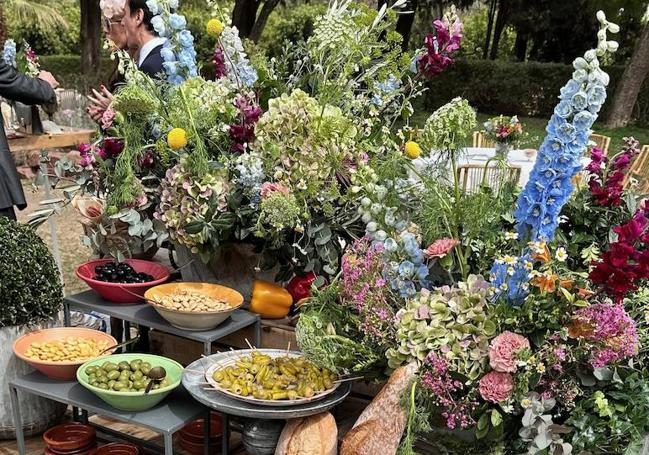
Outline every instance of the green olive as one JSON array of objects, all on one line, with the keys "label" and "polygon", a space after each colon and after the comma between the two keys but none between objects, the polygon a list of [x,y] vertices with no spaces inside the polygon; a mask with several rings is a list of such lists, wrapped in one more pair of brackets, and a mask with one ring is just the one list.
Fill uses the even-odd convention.
[{"label": "green olive", "polygon": [[128,384],[124,382],[120,381],[117,381],[113,386],[113,390],[118,391],[123,391],[123,390],[128,388]]},{"label": "green olive", "polygon": [[97,367],[95,366],[90,366],[85,369],[85,373],[89,376],[93,374],[97,369]]},{"label": "green olive", "polygon": [[117,370],[112,370],[107,374],[107,378],[110,380],[117,380],[120,376],[120,372]]},{"label": "green olive", "polygon": [[112,389],[114,385],[117,381],[113,380],[109,380],[111,381],[108,381],[107,386],[108,384],[109,389]]},{"label": "green olive", "polygon": [[120,361],[118,365],[119,370],[123,371],[126,370],[130,370],[130,366],[128,362],[124,361]]},{"label": "green olive", "polygon": [[133,388],[138,389],[140,389],[144,387],[144,382],[140,380],[138,380],[133,382]]},{"label": "green olive", "polygon": [[102,367],[104,371],[108,372],[113,371],[118,369],[118,365],[112,362],[106,362]]},{"label": "green olive", "polygon": [[102,382],[102,383],[97,384],[96,387],[101,389],[104,390],[108,390],[108,386],[107,384]]},{"label": "green olive", "polygon": [[132,360],[129,365],[132,372],[134,372],[138,370],[142,362],[140,359],[134,359],[136,360]]}]

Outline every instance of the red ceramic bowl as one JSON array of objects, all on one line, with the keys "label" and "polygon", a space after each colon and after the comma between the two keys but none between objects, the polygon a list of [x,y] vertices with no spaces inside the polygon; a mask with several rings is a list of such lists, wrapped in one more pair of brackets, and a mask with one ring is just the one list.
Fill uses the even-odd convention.
[{"label": "red ceramic bowl", "polygon": [[138,447],[134,445],[125,443],[111,443],[98,448],[95,455],[138,455],[139,451]]},{"label": "red ceramic bowl", "polygon": [[55,451],[46,447],[45,450],[45,455],[95,455],[97,446],[96,442],[83,449],[78,450],[66,451]]},{"label": "red ceramic bowl", "polygon": [[83,449],[88,450],[91,445],[96,441],[96,431],[92,426],[75,423],[68,423],[52,427],[43,434],[43,439],[49,449],[54,453],[74,453],[79,450]]},{"label": "red ceramic bowl", "polygon": [[[204,452],[203,447],[205,446],[201,443],[197,444],[181,438],[179,444],[184,450],[193,455],[202,455]],[[219,448],[220,450],[220,442],[210,443],[210,453],[220,453]]]},{"label": "red ceramic bowl", "polygon": [[[13,345],[13,350],[15,355],[45,375],[52,379],[59,380],[76,380],[76,370],[88,360],[60,362],[28,358],[25,353],[33,343],[37,342],[41,343],[45,342],[62,340],[68,337],[78,337],[100,341],[105,341],[108,347],[117,345],[118,343],[114,337],[103,332],[92,329],[80,327],[54,327],[56,328],[43,329],[30,332],[18,338]],[[105,352],[104,356],[110,355],[113,350]]]},{"label": "red ceramic bowl", "polygon": [[[204,419],[198,419],[189,423],[180,430],[181,440],[185,440],[189,442],[202,445],[204,441],[203,426]],[[210,439],[211,443],[217,443],[220,441],[222,433],[221,424],[221,419],[220,415],[212,412],[210,434]]]},{"label": "red ceramic bowl", "polygon": [[167,281],[170,275],[169,270],[164,266],[155,262],[135,259],[127,259],[125,262],[129,264],[138,273],[146,273],[153,276],[154,280],[146,283],[111,283],[100,281],[94,279],[96,266],[105,264],[110,262],[114,262],[114,259],[98,259],[79,265],[76,270],[76,275],[104,299],[114,303],[137,303],[142,300],[146,290],[152,287]]}]

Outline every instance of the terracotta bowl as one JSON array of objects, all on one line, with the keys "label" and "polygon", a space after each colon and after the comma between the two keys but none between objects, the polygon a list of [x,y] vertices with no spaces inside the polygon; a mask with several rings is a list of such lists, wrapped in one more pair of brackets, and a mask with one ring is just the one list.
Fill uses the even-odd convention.
[{"label": "terracotta bowl", "polygon": [[96,440],[96,431],[92,426],[75,423],[65,423],[67,424],[58,425],[47,430],[43,435],[43,439],[52,453],[75,453],[82,449],[88,451]]},{"label": "terracotta bowl", "polygon": [[[181,439],[197,444],[203,444],[204,439],[203,432],[203,426],[204,419],[197,419],[184,426],[180,431]],[[211,443],[218,443],[221,439],[222,432],[221,425],[221,416],[217,413],[212,413],[211,421],[210,438]]]},{"label": "terracotta bowl", "polygon": [[[145,296],[149,304],[168,322],[172,325],[183,330],[194,331],[210,330],[222,323],[237,309],[242,305],[244,298],[238,291],[221,285],[208,283],[176,282],[178,283],[168,283],[156,286],[146,291]],[[230,308],[218,311],[198,312],[174,310],[152,303],[165,296],[177,293],[184,290],[188,290],[203,294],[216,299],[222,299],[229,304]]]},{"label": "terracotta bowl", "polygon": [[117,303],[137,303],[141,301],[144,294],[147,289],[165,282],[169,279],[170,273],[166,267],[156,262],[134,259],[127,259],[125,262],[130,265],[138,273],[146,273],[152,276],[155,280],[145,283],[112,283],[100,281],[94,279],[96,266],[105,264],[110,262],[114,262],[114,259],[99,259],[84,263],[78,266],[75,272],[78,277],[85,282],[104,299],[110,302]]},{"label": "terracotta bowl", "polygon": [[[180,438],[179,444],[184,450],[193,455],[201,455],[205,452],[203,450],[204,446],[203,443],[194,443],[190,441]],[[220,446],[220,442],[210,442],[210,453],[219,453]]]},{"label": "terracotta bowl", "polygon": [[[45,375],[52,379],[61,380],[74,380],[76,377],[76,372],[79,367],[89,359],[72,362],[59,362],[38,360],[29,358],[24,355],[33,342],[43,342],[59,340],[69,337],[78,337],[100,341],[106,341],[108,346],[115,346],[118,344],[115,338],[103,332],[97,330],[79,327],[56,327],[47,329],[37,330],[26,334],[18,338],[13,345],[13,350],[15,355]],[[105,352],[106,356],[111,354],[113,350]]]},{"label": "terracotta bowl", "polygon": [[138,455],[139,451],[138,447],[132,444],[122,443],[111,443],[103,446],[97,449],[95,455]]},{"label": "terracotta bowl", "polygon": [[97,446],[96,442],[87,447],[79,450],[65,451],[55,451],[46,447],[44,450],[45,455],[95,455]]}]

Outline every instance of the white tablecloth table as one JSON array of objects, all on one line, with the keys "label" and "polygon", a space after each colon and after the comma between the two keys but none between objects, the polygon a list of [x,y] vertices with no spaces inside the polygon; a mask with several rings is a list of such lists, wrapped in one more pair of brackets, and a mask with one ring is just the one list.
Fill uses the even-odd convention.
[{"label": "white tablecloth table", "polygon": [[[511,167],[521,167],[521,175],[518,183],[523,188],[528,181],[530,174],[534,166],[537,155],[537,151],[533,149],[526,149],[524,150],[511,150],[507,156],[507,162]],[[476,165],[486,165],[488,160],[495,157],[495,148],[489,148],[467,147],[460,152],[458,162],[458,166],[471,164]],[[419,158],[413,161],[417,169],[423,170],[437,160],[434,155],[428,158]],[[582,157],[582,164],[585,166],[590,160],[586,157]],[[450,163],[448,163],[449,179],[452,179],[451,169]],[[493,160],[488,166],[495,166],[497,165]]]}]

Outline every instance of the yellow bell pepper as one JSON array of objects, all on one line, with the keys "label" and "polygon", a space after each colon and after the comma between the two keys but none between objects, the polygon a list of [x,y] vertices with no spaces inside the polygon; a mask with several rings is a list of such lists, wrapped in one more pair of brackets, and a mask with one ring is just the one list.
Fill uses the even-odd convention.
[{"label": "yellow bell pepper", "polygon": [[282,287],[269,282],[259,280],[255,280],[253,283],[250,305],[250,310],[255,313],[259,314],[263,319],[279,319],[288,315],[293,299],[290,293]]}]

